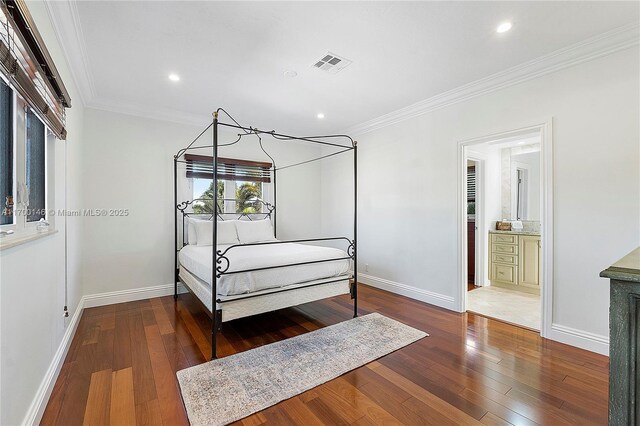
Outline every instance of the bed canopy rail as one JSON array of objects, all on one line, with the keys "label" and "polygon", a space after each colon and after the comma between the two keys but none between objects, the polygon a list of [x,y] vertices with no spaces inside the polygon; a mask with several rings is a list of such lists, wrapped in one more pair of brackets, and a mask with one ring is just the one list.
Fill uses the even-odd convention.
[{"label": "bed canopy rail", "polygon": [[[218,298],[218,281],[222,276],[226,275],[312,264],[316,263],[346,260],[352,261],[352,272],[349,278],[349,292],[353,301],[353,317],[358,316],[357,288],[357,142],[347,135],[294,136],[277,132],[273,130],[268,131],[249,126],[243,126],[221,107],[213,113],[213,120],[195,139],[184,148],[180,149],[173,158],[175,220],[175,273],[174,300],[178,297],[179,266],[178,253],[186,244],[185,231],[186,221],[190,217],[213,221],[212,240],[214,245],[212,251],[211,286],[211,315],[212,359],[217,358],[216,348],[217,334],[222,324],[222,309],[224,303],[257,297],[251,293],[235,295],[231,298]],[[220,251],[217,246],[218,221],[235,219],[270,219],[273,225],[274,235],[277,236],[277,172],[330,158],[348,152],[353,152],[353,238],[345,236],[288,240],[280,240],[231,245]],[[215,182],[225,178],[223,161],[230,160],[219,156],[219,149],[237,144],[249,137],[253,137],[257,139],[261,152],[270,159],[272,163],[259,163],[262,170],[245,172],[245,176],[252,176],[259,181],[272,183],[273,202],[267,202],[256,196],[248,201],[259,208],[249,212],[226,212],[226,205],[234,203],[238,200],[225,198],[197,198],[185,201],[178,202],[178,165],[192,162],[198,157],[198,166],[190,169]],[[346,244],[346,257],[288,263],[283,265],[237,270],[231,268],[228,253],[249,246],[266,246],[293,243],[310,244],[328,242],[341,242]],[[274,158],[264,147],[262,139],[269,137],[284,143],[307,143],[338,150],[327,154],[278,167]],[[234,129],[238,131],[234,140],[224,143],[219,142],[219,128]],[[325,281],[290,286],[293,291],[338,281]],[[211,144],[196,144],[210,130],[212,130]],[[290,290],[285,285],[269,293],[282,293]],[[178,226],[182,227],[182,244],[179,243]],[[231,121],[227,123],[219,120],[222,113]],[[199,153],[210,153],[211,157],[191,154],[195,152]],[[178,211],[182,215],[181,225],[178,221]],[[195,205],[201,207],[194,212]],[[201,208],[209,203],[208,208]]]}]

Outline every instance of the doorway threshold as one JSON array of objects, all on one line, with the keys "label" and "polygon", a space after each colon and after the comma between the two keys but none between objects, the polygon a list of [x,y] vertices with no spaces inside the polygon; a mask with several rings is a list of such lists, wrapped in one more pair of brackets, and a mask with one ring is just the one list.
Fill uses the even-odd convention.
[{"label": "doorway threshold", "polygon": [[541,323],[540,314],[540,296],[535,294],[530,294],[513,290],[505,289],[492,286],[484,287],[468,292],[467,299],[467,311],[482,315],[539,332]]}]

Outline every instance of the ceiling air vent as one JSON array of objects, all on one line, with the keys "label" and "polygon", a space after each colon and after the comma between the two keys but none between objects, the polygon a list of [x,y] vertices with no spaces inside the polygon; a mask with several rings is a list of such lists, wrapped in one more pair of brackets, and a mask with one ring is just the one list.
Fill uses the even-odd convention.
[{"label": "ceiling air vent", "polygon": [[313,67],[331,74],[335,74],[350,65],[352,61],[340,56],[334,54],[328,51],[322,58],[316,61],[313,65]]}]

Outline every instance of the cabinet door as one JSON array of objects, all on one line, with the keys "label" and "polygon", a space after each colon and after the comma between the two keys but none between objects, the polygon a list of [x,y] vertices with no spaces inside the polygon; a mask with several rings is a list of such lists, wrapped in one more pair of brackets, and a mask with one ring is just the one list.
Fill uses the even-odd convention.
[{"label": "cabinet door", "polygon": [[526,287],[539,288],[540,284],[540,237],[536,236],[519,236],[519,284]]},{"label": "cabinet door", "polygon": [[508,265],[496,263],[492,263],[491,276],[491,280],[501,283],[513,285],[517,285],[517,271],[518,267],[514,265]]}]

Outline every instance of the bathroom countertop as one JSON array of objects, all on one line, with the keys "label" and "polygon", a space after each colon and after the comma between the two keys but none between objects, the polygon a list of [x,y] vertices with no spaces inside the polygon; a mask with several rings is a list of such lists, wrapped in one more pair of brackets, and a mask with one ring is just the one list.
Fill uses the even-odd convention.
[{"label": "bathroom countertop", "polygon": [[517,235],[534,236],[541,236],[540,232],[532,231],[518,231],[510,230],[512,231],[498,230],[490,230],[489,233],[502,234],[513,234]]}]

